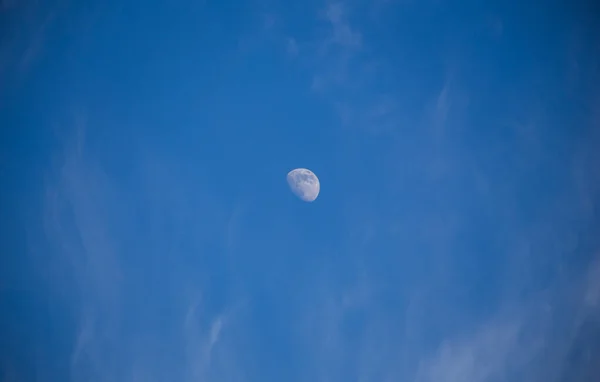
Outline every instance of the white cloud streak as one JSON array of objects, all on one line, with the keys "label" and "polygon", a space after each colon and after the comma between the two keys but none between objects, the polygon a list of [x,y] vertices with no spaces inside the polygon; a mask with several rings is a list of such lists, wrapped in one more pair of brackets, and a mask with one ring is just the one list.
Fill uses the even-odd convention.
[{"label": "white cloud streak", "polygon": [[[234,356],[232,351],[216,353],[228,328],[234,321],[234,310],[226,314],[215,310],[196,297],[205,286],[200,282],[207,274],[177,273],[175,280],[170,276],[177,265],[170,260],[181,254],[180,240],[186,240],[191,216],[181,213],[186,209],[200,207],[206,215],[212,207],[213,223],[220,223],[218,205],[207,200],[186,200],[184,195],[168,195],[169,186],[179,190],[194,189],[193,185],[180,178],[156,180],[161,176],[157,159],[152,163],[155,185],[163,184],[162,188],[152,188],[150,182],[136,191],[135,200],[130,198],[130,193],[101,168],[100,160],[87,149],[82,134],[81,139],[62,156],[62,165],[49,175],[46,202],[46,237],[52,249],[45,252],[52,267],[38,270],[48,282],[48,291],[74,310],[78,326],[70,359],[71,381],[168,381],[172,380],[199,381],[221,380],[234,372],[219,364]],[[201,249],[211,235],[204,232],[196,232],[189,248]],[[153,330],[156,325],[177,325],[172,315],[181,317],[181,332]],[[169,221],[172,230],[152,234],[146,229],[160,226]],[[135,223],[136,217],[143,210],[148,224],[142,225]],[[224,220],[221,228],[227,228]]]},{"label": "white cloud streak", "polygon": [[348,1],[332,1],[327,3],[316,13],[316,21],[321,24],[316,30],[319,36],[311,40],[299,40],[294,36],[287,36],[285,40],[288,54],[307,64],[313,72],[310,87],[317,95],[330,104],[338,115],[343,126],[359,130],[377,133],[384,132],[388,133],[400,123],[398,118],[399,106],[393,95],[376,88],[375,83],[381,80],[381,58],[374,57],[364,48],[366,43],[362,31],[350,21],[355,15]]},{"label": "white cloud streak", "polygon": [[331,28],[329,36],[325,39],[325,47],[329,47],[332,45],[337,45],[349,49],[360,49],[362,45],[362,37],[361,33],[353,29],[347,18],[347,9],[343,2],[334,2],[328,4],[326,8],[323,12],[323,16],[330,25]]}]

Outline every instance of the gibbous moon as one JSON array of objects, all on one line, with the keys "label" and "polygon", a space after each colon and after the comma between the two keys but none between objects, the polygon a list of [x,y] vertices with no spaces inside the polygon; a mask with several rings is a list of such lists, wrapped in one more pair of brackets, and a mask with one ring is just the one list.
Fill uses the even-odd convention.
[{"label": "gibbous moon", "polygon": [[290,188],[293,193],[302,200],[306,202],[312,202],[317,198],[320,191],[320,182],[316,175],[310,170],[303,168],[299,168],[291,171],[287,174],[287,181]]}]

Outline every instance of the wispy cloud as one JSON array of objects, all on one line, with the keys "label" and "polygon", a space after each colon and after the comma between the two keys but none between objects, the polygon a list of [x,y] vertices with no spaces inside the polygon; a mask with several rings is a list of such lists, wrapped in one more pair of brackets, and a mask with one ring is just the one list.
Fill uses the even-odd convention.
[{"label": "wispy cloud", "polygon": [[510,371],[507,358],[522,350],[517,346],[519,330],[518,326],[509,323],[484,327],[475,332],[471,338],[461,341],[443,343],[432,359],[421,364],[415,380],[419,382],[447,382],[470,381],[474,382],[498,380],[506,380],[510,375]]},{"label": "wispy cloud", "polygon": [[[209,277],[198,263],[198,271],[181,268],[181,260],[198,251],[211,240],[206,230],[199,230],[190,236],[189,231],[199,227],[185,210],[192,208],[225,231],[227,221],[220,218],[217,205],[206,198],[189,199],[178,191],[194,188],[189,178],[176,177],[178,162],[169,164],[170,180],[159,169],[167,163],[153,155],[152,163],[144,162],[149,158],[130,153],[135,158],[145,158],[135,170],[130,187],[126,188],[104,169],[100,153],[90,151],[80,128],[77,141],[71,143],[49,175],[46,192],[45,241],[49,244],[44,251],[38,251],[41,269],[37,270],[48,282],[48,292],[73,309],[77,319],[76,333],[71,333],[73,340],[70,362],[71,380],[120,381],[138,380],[151,381],[185,380],[190,381],[220,380],[240,371],[224,358],[235,358],[231,337],[226,346],[221,346],[224,335],[231,326],[240,323],[234,319],[239,310],[235,302],[218,307],[198,297],[207,286],[201,281]],[[152,179],[145,178],[143,170],[147,164],[153,167]],[[140,225],[137,220],[142,214],[146,223]],[[40,249],[45,247],[37,243],[34,248]],[[218,241],[226,235],[214,237]],[[226,248],[224,240],[219,245]],[[42,267],[47,262],[51,267]]]},{"label": "wispy cloud", "polygon": [[223,316],[218,316],[213,319],[205,330],[201,330],[201,326],[202,318],[197,315],[203,312],[199,312],[199,302],[191,304],[185,318],[183,336],[184,334],[187,344],[187,356],[191,367],[189,381],[199,381],[207,379],[212,357],[213,351],[219,340],[223,328],[224,320]]},{"label": "wispy cloud", "polygon": [[42,53],[45,42],[46,37],[48,30],[52,25],[55,21],[56,17],[56,11],[51,11],[45,18],[40,25],[34,34],[32,38],[30,43],[23,54],[20,65],[20,70],[24,72],[30,69],[31,66],[39,56]]},{"label": "wispy cloud", "polygon": [[[459,332],[446,332],[442,341],[431,350],[417,344],[398,330],[402,320],[386,318],[385,310],[378,300],[380,296],[375,292],[360,304],[346,304],[340,294],[344,289],[331,289],[332,283],[319,284],[320,297],[315,296],[305,317],[310,324],[306,328],[312,351],[314,372],[321,381],[340,381],[355,377],[362,381],[381,381],[404,380],[418,382],[435,382],[566,381],[573,380],[574,373],[581,373],[586,370],[573,370],[571,353],[600,339],[600,331],[592,332],[585,328],[592,320],[600,329],[600,306],[589,297],[597,293],[597,265],[592,267],[583,278],[575,278],[534,296],[526,301],[507,300],[497,311],[486,319]],[[413,326],[411,336],[423,340],[428,337],[426,332],[440,330],[439,326]],[[581,332],[584,328],[589,338],[583,342]],[[580,366],[589,370],[594,365],[589,362]],[[444,315],[443,311],[432,310],[427,313]],[[364,294],[359,291],[355,298]],[[370,279],[371,288],[375,280]]]},{"label": "wispy cloud", "polygon": [[294,38],[288,37],[285,39],[286,43],[286,50],[287,54],[291,57],[296,57],[299,53],[299,47],[297,42]]},{"label": "wispy cloud", "polygon": [[311,53],[315,55],[315,72],[312,82],[312,89],[322,94],[338,96],[340,91],[351,89],[356,85],[355,65],[361,65],[357,61],[363,43],[362,34],[351,25],[348,19],[348,10],[346,4],[341,2],[330,3],[318,13],[318,19],[323,21],[325,29],[321,39],[314,42],[315,51]]},{"label": "wispy cloud", "polygon": [[43,5],[13,0],[3,0],[0,4],[0,22],[11,20],[7,25],[11,25],[0,38],[0,80],[6,88],[6,83],[16,80],[20,80],[29,73],[35,63],[44,52],[47,37],[55,24],[62,5],[61,1]]},{"label": "wispy cloud", "polygon": [[400,123],[398,119],[399,105],[393,95],[377,86],[381,79],[381,63],[386,61],[384,57],[377,57],[369,50],[362,31],[352,20],[358,18],[357,10],[352,7],[353,2],[343,1],[329,1],[314,13],[317,25],[314,30],[315,38],[307,40],[300,39],[296,36],[286,36],[285,41],[288,54],[306,64],[312,72],[312,79],[309,85],[316,94],[331,105],[338,114],[341,121],[345,126],[372,132],[388,132]]},{"label": "wispy cloud", "polygon": [[321,15],[328,23],[330,27],[329,32],[325,39],[324,43],[326,48],[336,45],[349,49],[359,50],[362,45],[362,37],[361,33],[353,28],[348,21],[347,6],[341,2],[330,2],[322,12]]}]

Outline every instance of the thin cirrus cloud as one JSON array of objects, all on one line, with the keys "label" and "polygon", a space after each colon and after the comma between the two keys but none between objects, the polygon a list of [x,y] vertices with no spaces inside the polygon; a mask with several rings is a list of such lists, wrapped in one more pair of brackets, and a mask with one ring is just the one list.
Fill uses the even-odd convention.
[{"label": "thin cirrus cloud", "polygon": [[[576,379],[592,382],[595,365],[596,343],[600,333],[598,300],[589,296],[597,296],[598,285],[597,276],[599,267],[596,263],[582,279],[578,277],[556,285],[551,289],[520,302],[509,299],[488,318],[470,325],[460,332],[445,332],[443,341],[429,351],[418,344],[427,330],[440,329],[433,324],[410,329],[418,333],[401,333],[402,318],[394,315],[388,317],[374,294],[359,305],[347,305],[343,303],[343,289],[338,286],[329,289],[319,282],[320,297],[312,299],[304,322],[307,332],[304,336],[314,350],[309,361],[311,368],[306,372],[318,375],[318,380],[340,381],[355,378],[365,381],[407,380],[417,382],[456,382],[466,380],[476,382],[523,381],[542,381],[565,382],[581,376],[589,379]],[[362,326],[348,332],[348,323],[362,316]],[[451,319],[452,312],[431,311],[427,314],[439,314]],[[415,334],[419,341],[410,340]],[[374,279],[366,281],[373,286]],[[436,298],[444,298],[443,294]]]},{"label": "thin cirrus cloud", "polygon": [[[499,312],[487,322],[460,336],[444,341],[435,353],[421,361],[416,376],[416,382],[452,382],[466,380],[477,382],[498,381],[568,381],[593,369],[594,359],[576,356],[595,349],[589,347],[600,335],[599,326],[593,331],[586,329],[585,324],[600,319],[600,308],[597,303],[588,304],[585,297],[591,292],[599,287],[596,277],[600,264],[594,264],[583,279],[574,279],[559,285],[546,293],[539,295],[520,305],[509,303],[506,312]],[[589,335],[587,343],[581,339]],[[587,381],[592,379],[578,379]]]},{"label": "thin cirrus cloud", "polygon": [[302,40],[290,34],[284,38],[287,54],[308,66],[312,72],[310,87],[317,95],[330,104],[337,113],[342,123],[346,126],[372,132],[389,132],[400,123],[398,113],[398,102],[392,93],[378,89],[377,85],[381,80],[382,65],[385,66],[385,60],[372,54],[365,47],[368,43],[359,27],[351,21],[356,15],[357,10],[351,6],[355,3],[343,1],[326,2],[314,15],[316,37],[308,40]]},{"label": "thin cirrus cloud", "polygon": [[[127,381],[135,380],[154,381],[179,380],[183,381],[222,380],[233,377],[240,368],[230,368],[236,357],[233,339],[227,335],[228,330],[241,324],[236,318],[240,311],[240,305],[225,303],[222,308],[198,297],[207,286],[201,255],[195,255],[199,264],[179,262],[186,251],[200,252],[211,240],[207,229],[194,224],[195,219],[185,211],[193,206],[206,217],[212,216],[211,224],[226,229],[227,223],[216,202],[209,197],[192,199],[177,190],[188,190],[194,176],[170,176],[160,170],[166,161],[151,155],[149,162],[142,162],[136,173],[137,186],[125,189],[104,171],[101,159],[87,148],[82,133],[78,141],[58,156],[57,164],[49,174],[45,191],[45,224],[44,239],[32,243],[40,274],[48,281],[47,290],[56,300],[72,307],[74,318],[74,333],[64,333],[72,338],[70,358],[70,380]],[[137,224],[134,216],[144,214],[147,224]],[[151,166],[152,177],[145,178],[146,166]],[[164,325],[171,327],[167,331],[159,329]],[[169,165],[170,171],[181,167]]]}]

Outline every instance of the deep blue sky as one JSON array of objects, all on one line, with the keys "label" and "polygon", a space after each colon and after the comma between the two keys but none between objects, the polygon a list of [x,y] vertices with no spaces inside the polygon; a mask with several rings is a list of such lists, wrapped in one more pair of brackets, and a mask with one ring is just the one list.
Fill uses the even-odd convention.
[{"label": "deep blue sky", "polygon": [[[594,381],[600,376],[600,251],[598,202],[600,195],[600,77],[599,12],[591,3],[531,5],[517,2],[358,0],[286,2],[282,1],[103,1],[73,2],[56,0],[45,2],[0,1],[0,234],[0,377],[8,381],[226,381],[409,382]],[[286,173],[297,166],[311,168],[321,179],[321,194],[313,204],[300,201],[287,189]]]}]

